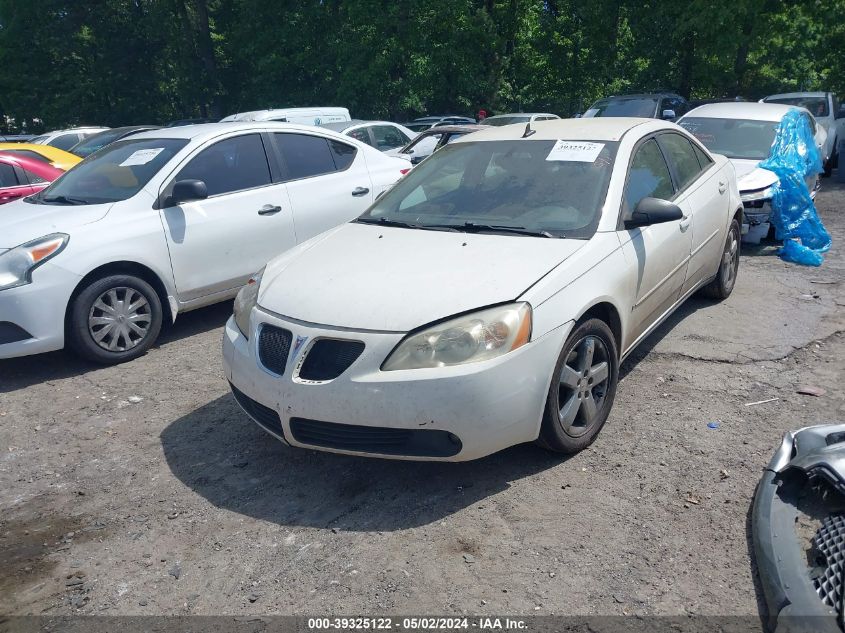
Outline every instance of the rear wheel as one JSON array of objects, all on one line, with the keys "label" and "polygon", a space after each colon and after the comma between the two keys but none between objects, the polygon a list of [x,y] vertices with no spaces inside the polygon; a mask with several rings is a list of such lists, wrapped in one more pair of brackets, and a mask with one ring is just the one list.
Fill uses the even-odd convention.
[{"label": "rear wheel", "polygon": [[612,407],[618,380],[618,355],[614,337],[608,326],[600,319],[590,319],[577,326],[568,338],[557,362],[548,395],[538,443],[551,450],[566,453],[575,453],[589,446],[602,428]]},{"label": "rear wheel", "polygon": [[729,228],[718,271],[716,277],[708,284],[702,288],[702,294],[712,299],[722,300],[728,297],[734,288],[738,272],[740,252],[740,228],[737,220],[733,219]]},{"label": "rear wheel", "polygon": [[144,354],[153,344],[157,338],[162,324],[162,307],[157,293],[145,280],[129,275],[113,275],[93,281],[76,296],[71,307],[68,340],[70,347],[78,354],[90,360],[104,364],[115,364],[131,360]]}]

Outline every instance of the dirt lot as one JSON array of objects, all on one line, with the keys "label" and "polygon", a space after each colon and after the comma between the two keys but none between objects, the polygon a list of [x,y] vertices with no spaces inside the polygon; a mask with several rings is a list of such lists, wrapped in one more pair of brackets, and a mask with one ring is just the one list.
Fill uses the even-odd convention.
[{"label": "dirt lot", "polygon": [[[719,306],[693,299],[625,363],[615,409],[595,445],[579,455],[565,460],[525,445],[470,464],[428,464],[359,459],[287,448],[263,433],[240,412],[227,390],[220,363],[221,327],[232,308],[229,304],[182,316],[157,349],[131,364],[108,368],[91,367],[61,353],[0,363],[0,614],[314,614],[337,613],[686,614],[757,614],[758,606],[748,539],[748,516],[755,484],[785,429],[845,418],[845,187],[827,180],[817,202],[835,243],[822,268],[805,268],[781,262],[773,245],[744,249],[738,285],[732,297]],[[824,388],[821,398],[796,394],[802,384]]]}]

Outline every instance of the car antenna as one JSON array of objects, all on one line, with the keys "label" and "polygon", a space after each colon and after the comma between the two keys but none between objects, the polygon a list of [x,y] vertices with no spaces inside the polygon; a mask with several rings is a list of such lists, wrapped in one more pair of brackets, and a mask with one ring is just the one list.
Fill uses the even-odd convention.
[{"label": "car antenna", "polygon": [[531,136],[537,132],[530,127],[530,120],[526,125],[525,131],[524,132],[521,138],[527,138]]}]

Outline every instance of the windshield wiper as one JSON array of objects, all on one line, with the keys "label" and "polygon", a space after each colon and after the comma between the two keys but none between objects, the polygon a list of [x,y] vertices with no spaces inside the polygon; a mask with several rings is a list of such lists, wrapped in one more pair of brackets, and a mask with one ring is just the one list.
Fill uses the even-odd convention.
[{"label": "windshield wiper", "polygon": [[90,203],[86,200],[82,199],[73,197],[69,197],[62,195],[58,195],[56,196],[39,198],[42,202],[51,203],[55,203],[75,205],[86,205]]},{"label": "windshield wiper", "polygon": [[364,218],[360,217],[353,221],[358,223],[371,224],[383,226],[388,226],[404,228],[412,228],[416,229],[425,228],[418,224],[398,220],[394,220],[383,217],[375,218],[368,217]]},{"label": "windshield wiper", "polygon": [[[459,224],[425,225],[428,227],[449,228],[460,231],[472,233],[492,232],[509,233],[530,236],[550,238],[554,238],[559,237],[547,231],[527,229],[520,226],[478,224],[470,222]],[[561,235],[562,238],[566,236]]]}]

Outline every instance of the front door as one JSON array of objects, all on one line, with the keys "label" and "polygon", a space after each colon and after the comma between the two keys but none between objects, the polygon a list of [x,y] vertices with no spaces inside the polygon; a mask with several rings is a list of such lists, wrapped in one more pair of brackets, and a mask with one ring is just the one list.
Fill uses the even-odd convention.
[{"label": "front door", "polygon": [[163,208],[161,214],[168,243],[175,282],[181,301],[188,301],[238,288],[271,258],[296,244],[290,205],[285,184],[273,182],[262,138],[259,133],[249,133],[217,141],[194,156],[171,180],[163,192],[163,196],[176,180],[201,179],[208,188],[208,198]]}]

